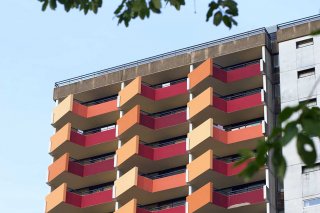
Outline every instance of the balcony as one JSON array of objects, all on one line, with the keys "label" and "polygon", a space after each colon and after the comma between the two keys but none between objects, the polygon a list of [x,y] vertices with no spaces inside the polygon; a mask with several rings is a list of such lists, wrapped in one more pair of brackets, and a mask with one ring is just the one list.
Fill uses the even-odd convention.
[{"label": "balcony", "polygon": [[187,197],[189,212],[215,212],[219,213],[232,212],[267,212],[266,197],[266,189],[264,181],[257,182],[218,190],[213,190],[213,184],[209,183],[197,190]]},{"label": "balcony", "polygon": [[175,199],[158,203],[146,205],[145,206],[137,205],[137,200],[133,199],[124,205],[115,212],[116,213],[154,213],[152,212],[159,213],[184,213],[186,212],[186,208],[185,204],[186,204],[185,198],[181,198],[179,199]]},{"label": "balcony", "polygon": [[96,185],[107,181],[108,182],[116,180],[116,172],[114,168],[114,154],[107,154],[87,159],[79,160],[75,160],[69,157],[68,152],[54,162],[49,166],[48,181],[49,185],[54,189],[61,185],[64,181],[69,187],[73,189],[80,188],[90,185]]},{"label": "balcony", "polygon": [[232,155],[237,153],[241,149],[255,150],[258,140],[263,139],[265,130],[265,126],[264,122],[261,118],[247,121],[226,126],[218,126],[213,124],[214,120],[210,118],[198,126],[189,133],[188,134],[188,148],[195,157],[199,156],[205,152],[209,149],[212,149],[214,155],[219,157]]},{"label": "balcony", "polygon": [[166,110],[184,105],[188,102],[189,95],[187,89],[187,79],[180,79],[162,84],[152,86],[142,82],[141,77],[138,77],[130,83],[119,92],[120,102],[120,106],[122,110],[126,111],[139,104],[142,106],[142,110],[150,113],[154,113],[160,111]]},{"label": "balcony", "polygon": [[116,130],[115,125],[104,127],[102,127],[86,131],[75,130],[71,127],[71,123],[68,123],[53,135],[50,140],[51,142],[50,150],[50,154],[55,158],[59,158],[65,153],[69,153],[71,157],[77,159],[81,159],[99,155],[106,153],[113,152],[117,149],[117,145]]},{"label": "balcony", "polygon": [[135,166],[139,167],[140,171],[143,173],[148,173],[153,172],[157,170],[162,170],[176,167],[186,165],[188,161],[188,157],[186,149],[186,137],[180,137],[159,142],[150,144],[144,144],[139,140],[139,136],[135,136],[131,139],[120,148],[116,151],[117,155],[117,166],[122,172],[126,172]]},{"label": "balcony", "polygon": [[79,129],[88,129],[104,125],[107,123],[113,123],[119,118],[119,114],[117,106],[117,97],[113,96],[106,98],[84,103],[80,103],[72,97],[74,95],[70,95],[64,99],[53,111],[52,125],[58,130],[68,123],[71,123],[74,128]]},{"label": "balcony", "polygon": [[158,202],[169,199],[186,196],[188,193],[188,187],[186,184],[186,178],[185,169],[181,169],[177,170],[172,169],[168,171],[148,174],[146,175],[139,175],[138,168],[134,167],[128,172],[123,175],[115,181],[115,195],[117,199],[120,203],[124,204],[128,202],[133,198],[137,199],[141,205],[145,205]]},{"label": "balcony", "polygon": [[[229,187],[235,185],[240,185],[245,183],[245,180],[241,177],[237,176],[246,166],[249,161],[246,163],[236,167],[234,167],[235,162],[237,161],[239,157],[234,155],[232,156],[228,156],[220,158],[214,158],[213,151],[209,150],[197,158],[187,165],[188,173],[188,182],[196,189],[200,188],[204,184],[202,183],[213,182],[216,188],[222,188]],[[265,179],[266,174],[265,173],[265,169],[261,169],[250,181],[253,182]]]},{"label": "balcony", "polygon": [[265,70],[265,65],[263,60],[255,60],[223,68],[213,63],[213,59],[208,59],[191,72],[188,76],[190,84],[190,89],[193,94],[197,95],[202,91],[213,85],[216,92],[222,95],[226,95],[234,93],[238,91],[245,90],[249,90],[254,88],[261,87],[263,83],[263,78],[262,74]]},{"label": "balcony", "polygon": [[182,107],[171,110],[165,111],[159,113],[149,114],[140,111],[140,105],[137,105],[125,114],[117,121],[118,129],[118,136],[121,140],[126,141],[130,139],[136,135],[139,135],[141,140],[147,143],[164,140],[164,139],[176,137],[180,135],[185,135],[188,131],[188,123],[186,117],[186,107]]},{"label": "balcony", "polygon": [[114,211],[115,203],[112,198],[112,187],[109,183],[78,190],[70,190],[65,182],[63,183],[46,197],[46,213],[59,213],[63,212],[74,213],[81,212],[85,213],[100,212],[110,212]]},{"label": "balcony", "polygon": [[213,89],[210,87],[192,100],[188,103],[188,107],[189,111],[188,116],[192,123],[196,126],[203,122],[209,117],[214,119],[215,123],[219,123],[221,125],[227,125],[261,117],[263,117],[264,113],[264,96],[261,88],[257,88],[252,90],[245,91],[226,96],[220,96],[213,93]]}]

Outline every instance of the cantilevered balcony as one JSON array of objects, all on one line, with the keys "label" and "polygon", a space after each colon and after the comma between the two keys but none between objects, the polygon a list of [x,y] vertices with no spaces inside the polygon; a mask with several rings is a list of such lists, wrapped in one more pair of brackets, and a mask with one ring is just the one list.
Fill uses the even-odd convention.
[{"label": "cantilevered balcony", "polygon": [[263,79],[262,74],[264,72],[265,66],[263,60],[256,60],[230,66],[226,67],[221,67],[213,63],[213,59],[208,59],[200,65],[188,75],[189,81],[189,85],[191,92],[195,95],[199,94],[202,91],[214,85],[214,90],[218,93],[222,95],[226,95],[230,94],[235,93],[242,90],[248,90],[262,86]]},{"label": "cantilevered balcony", "polygon": [[166,110],[184,105],[188,102],[187,80],[186,78],[164,83],[165,84],[151,85],[142,82],[141,77],[137,77],[119,92],[120,104],[120,108],[125,111],[130,109],[138,104],[141,105],[142,110],[150,113],[154,113],[160,111]]},{"label": "cantilevered balcony", "polygon": [[[214,158],[213,151],[209,150],[197,158],[187,165],[188,173],[188,182],[196,189],[200,188],[204,184],[202,183],[213,182],[216,188],[220,188],[231,187],[229,186],[244,184],[245,180],[237,175],[247,166],[247,164],[250,160],[246,163],[236,167],[234,165],[238,158],[235,156],[228,156],[220,158]],[[261,169],[250,181],[253,182],[265,179],[265,169]]]},{"label": "cantilevered balcony", "polygon": [[106,97],[106,98],[84,103],[80,103],[72,97],[74,95],[69,95],[53,110],[52,125],[58,130],[68,123],[71,123],[73,128],[80,129],[88,129],[93,128],[104,125],[107,123],[114,123],[119,117],[119,112],[117,106],[117,96]]},{"label": "cantilevered balcony", "polygon": [[135,136],[127,142],[121,147],[116,151],[117,155],[117,166],[122,172],[126,172],[135,166],[139,167],[141,172],[146,173],[153,172],[157,170],[162,170],[176,167],[186,165],[188,161],[188,158],[186,148],[186,136],[170,139],[149,144],[144,144],[139,140],[139,136]]},{"label": "cantilevered balcony", "polygon": [[136,199],[133,199],[124,205],[120,208],[114,213],[185,213],[186,211],[186,203],[185,198],[179,198],[177,199],[173,199],[147,205],[140,205],[136,204],[138,203]]},{"label": "cantilevered balcony", "polygon": [[188,193],[188,187],[186,184],[186,179],[185,168],[179,169],[177,168],[156,173],[147,174],[139,175],[138,168],[134,167],[128,172],[123,175],[115,181],[115,195],[118,201],[122,204],[129,202],[133,198],[137,198],[137,199],[141,205],[145,205],[158,202],[169,199],[186,196]]},{"label": "cantilevered balcony", "polygon": [[224,126],[215,125],[212,123],[216,120],[210,118],[198,126],[189,133],[188,134],[188,149],[192,152],[195,157],[199,156],[205,152],[209,149],[212,149],[214,155],[219,157],[232,155],[237,154],[240,149],[244,149],[255,150],[258,140],[263,139],[265,130],[265,124],[262,118],[252,120],[244,121],[240,123],[236,123],[232,125]]},{"label": "cantilevered balcony", "polygon": [[54,158],[58,158],[65,153],[69,153],[71,158],[80,159],[100,155],[105,153],[114,152],[117,148],[116,128],[115,125],[101,127],[89,130],[84,131],[76,130],[71,127],[71,123],[68,123],[53,135],[50,140],[51,140],[50,153]]},{"label": "cantilevered balcony", "polygon": [[96,185],[107,181],[108,182],[116,180],[116,172],[114,168],[114,153],[111,153],[89,158],[81,160],[75,160],[69,157],[69,153],[66,153],[54,162],[49,166],[48,181],[49,185],[54,189],[61,185],[64,181],[70,188],[75,189],[80,188],[91,185]]},{"label": "cantilevered balcony", "polygon": [[60,213],[64,212],[69,213],[76,213],[81,212],[85,213],[100,212],[110,212],[114,211],[115,203],[112,198],[112,183],[108,183],[76,190],[69,189],[67,184],[63,183],[46,197],[46,213]]},{"label": "cantilevered balcony", "polygon": [[147,114],[141,111],[140,110],[140,105],[137,105],[125,114],[117,121],[118,129],[118,136],[122,139],[120,140],[126,141],[136,135],[139,135],[141,140],[147,143],[158,141],[179,136],[184,135],[188,132],[188,125],[186,117],[186,107],[182,107],[157,113],[151,114]]},{"label": "cantilevered balcony", "polygon": [[264,94],[262,88],[257,88],[233,94],[226,96],[222,96],[214,94],[214,90],[210,87],[192,100],[188,104],[188,116],[192,123],[196,126],[203,122],[209,117],[214,119],[215,123],[222,125],[227,125],[261,117],[263,117],[264,113]]},{"label": "cantilevered balcony", "polygon": [[188,209],[190,213],[195,212],[205,212],[203,213],[212,212],[222,213],[229,212],[241,213],[244,212],[257,212],[266,213],[267,209],[266,200],[267,202],[266,191],[267,189],[265,185],[264,181],[254,182],[255,183],[246,184],[218,190],[213,188],[214,184],[209,183],[197,190],[187,197]]}]

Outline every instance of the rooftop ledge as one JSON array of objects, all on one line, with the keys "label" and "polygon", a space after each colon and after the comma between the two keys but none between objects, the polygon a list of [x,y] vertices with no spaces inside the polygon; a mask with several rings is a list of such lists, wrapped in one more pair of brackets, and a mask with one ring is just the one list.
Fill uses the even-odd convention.
[{"label": "rooftop ledge", "polygon": [[[131,80],[138,76],[144,76],[168,70],[180,68],[204,61],[208,58],[213,58],[248,49],[261,46],[266,46],[271,50],[271,41],[270,36],[266,28],[259,28],[257,29],[234,35],[211,41],[158,55],[151,57],[128,63],[102,70],[57,82],[55,84],[53,99],[55,100],[64,98],[70,94],[75,94],[80,93],[105,86]],[[280,42],[304,36],[309,34],[313,31],[320,28],[320,14],[276,25],[277,33],[277,41]]]}]

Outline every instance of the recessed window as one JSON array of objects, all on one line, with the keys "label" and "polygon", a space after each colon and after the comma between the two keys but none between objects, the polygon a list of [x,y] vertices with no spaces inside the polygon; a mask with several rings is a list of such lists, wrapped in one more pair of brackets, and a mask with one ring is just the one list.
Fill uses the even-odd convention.
[{"label": "recessed window", "polygon": [[315,166],[311,167],[303,166],[302,168],[302,172],[303,174],[311,172],[318,171],[320,170],[320,163],[316,163]]},{"label": "recessed window", "polygon": [[304,101],[300,101],[300,104],[304,104],[308,107],[313,107],[317,106],[317,99],[315,98],[311,99],[305,100]]},{"label": "recessed window", "polygon": [[296,47],[297,49],[300,48],[312,45],[315,44],[313,42],[313,38],[309,38],[311,39],[308,39],[296,42]]},{"label": "recessed window", "polygon": [[302,78],[310,76],[315,75],[315,68],[310,68],[312,69],[309,69],[298,71],[298,78]]},{"label": "recessed window", "polygon": [[316,197],[318,198],[307,199],[309,200],[304,200],[304,207],[315,206],[316,205],[320,205],[320,197]]}]

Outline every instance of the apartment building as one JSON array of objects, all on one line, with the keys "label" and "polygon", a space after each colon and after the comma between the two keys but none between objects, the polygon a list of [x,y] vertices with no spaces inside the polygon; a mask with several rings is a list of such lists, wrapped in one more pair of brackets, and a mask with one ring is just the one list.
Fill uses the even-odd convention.
[{"label": "apartment building", "polygon": [[284,106],[306,100],[313,104],[320,89],[314,90],[311,97],[308,93],[315,82],[319,70],[320,42],[319,36],[310,36],[311,32],[320,28],[320,15],[306,18],[268,28],[262,28],[186,48],[66,80],[55,83],[53,99],[57,102],[52,115],[52,125],[55,129],[55,133],[51,138],[49,154],[53,157],[53,162],[48,169],[48,185],[52,188],[46,199],[46,213],[104,213],[108,212],[125,213],[150,213],[235,212],[317,212],[320,189],[316,184],[318,175],[318,168],[310,169],[304,167],[294,152],[294,146],[283,151],[290,154],[288,173],[283,183],[274,176],[272,166],[266,165],[247,183],[238,175],[246,166],[234,167],[240,149],[255,150],[258,141],[268,136],[276,122],[277,115]]}]

